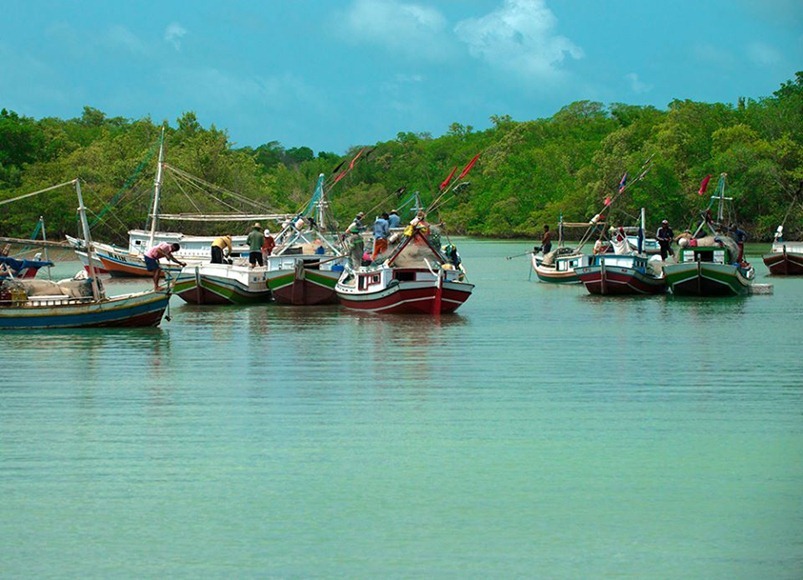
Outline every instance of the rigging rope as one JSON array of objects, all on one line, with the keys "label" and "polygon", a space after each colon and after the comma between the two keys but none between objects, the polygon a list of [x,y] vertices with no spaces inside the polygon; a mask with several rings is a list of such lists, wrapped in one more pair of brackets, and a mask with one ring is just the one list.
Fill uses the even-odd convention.
[{"label": "rigging rope", "polygon": [[133,185],[139,178],[140,174],[150,163],[153,156],[158,149],[160,142],[156,141],[151,147],[146,156],[135,169],[133,173],[124,183],[121,187],[95,216],[93,220],[90,224],[90,229],[99,223],[107,213],[113,209],[124,195]]},{"label": "rigging rope", "polygon": [[26,194],[13,198],[5,200],[0,201],[0,205],[4,205],[16,201],[30,197],[53,190],[68,185],[76,184],[77,178],[69,181],[56,185],[34,192]]}]

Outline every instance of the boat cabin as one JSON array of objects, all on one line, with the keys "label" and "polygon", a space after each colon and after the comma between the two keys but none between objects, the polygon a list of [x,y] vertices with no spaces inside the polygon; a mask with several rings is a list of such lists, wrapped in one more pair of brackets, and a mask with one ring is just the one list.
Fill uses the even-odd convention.
[{"label": "boat cabin", "polygon": [[555,258],[554,265],[557,272],[570,272],[579,267],[589,265],[589,256],[584,254],[574,254],[569,256],[559,256]]},{"label": "boat cabin", "polygon": [[599,254],[592,257],[592,265],[597,266],[618,267],[632,269],[645,273],[647,272],[648,262],[648,257],[629,254]]},{"label": "boat cabin", "polygon": [[696,247],[686,247],[680,249],[678,260],[679,263],[690,262],[707,262],[719,264],[729,264],[733,262],[728,247],[704,246],[698,246]]}]

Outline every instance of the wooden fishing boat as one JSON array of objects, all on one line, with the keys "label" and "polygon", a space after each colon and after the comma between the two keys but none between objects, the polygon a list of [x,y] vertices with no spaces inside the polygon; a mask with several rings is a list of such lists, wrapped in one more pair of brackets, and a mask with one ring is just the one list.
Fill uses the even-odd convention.
[{"label": "wooden fishing boat", "polygon": [[243,305],[270,302],[271,293],[267,283],[265,266],[252,268],[247,264],[216,264],[205,262],[203,263],[189,264],[180,271],[174,282],[173,291],[187,303],[201,305]]},{"label": "wooden fishing boat", "polygon": [[[692,236],[680,238],[677,262],[665,264],[664,269],[667,284],[674,295],[699,296],[728,296],[748,294],[755,275],[753,267],[743,259],[738,243],[729,235],[728,229],[724,224],[726,204],[732,200],[724,196],[726,174],[722,173],[720,177],[717,193],[712,196],[708,209],[703,214],[703,221]],[[711,210],[715,201],[718,205],[716,222],[712,216]],[[709,235],[704,235],[704,230],[708,230]]]},{"label": "wooden fishing boat", "polygon": [[701,245],[679,247],[677,264],[666,264],[664,268],[666,281],[674,295],[711,296],[746,295],[755,276],[753,268],[749,264],[743,265],[736,261],[737,251],[729,242],[729,237],[710,236],[701,239]]},{"label": "wooden fishing boat", "polygon": [[657,262],[644,255],[635,255],[601,254],[593,257],[592,265],[579,267],[574,270],[589,293],[600,295],[619,295],[658,294],[665,293],[667,289],[666,281],[660,269],[660,258]]},{"label": "wooden fishing boat", "polygon": [[579,251],[574,248],[560,247],[545,255],[533,254],[532,259],[532,266],[539,280],[546,283],[565,284],[573,284],[580,283],[580,278],[575,269],[589,266],[592,262],[592,257]]},{"label": "wooden fishing boat", "polygon": [[22,329],[29,330],[38,329],[116,327],[154,327],[159,325],[167,307],[170,294],[166,291],[157,292],[149,291],[106,297],[101,293],[97,298],[92,295],[86,296],[76,296],[65,293],[65,286],[55,283],[59,288],[59,294],[50,293],[41,295],[30,291],[29,283],[34,280],[14,280],[0,284],[0,329]]},{"label": "wooden fishing boat", "polygon": [[773,243],[770,253],[763,255],[763,260],[772,275],[785,276],[796,276],[803,275],[803,242],[798,241],[784,242],[777,241]]},{"label": "wooden fishing boat", "polygon": [[[623,227],[612,236],[611,244],[614,252],[594,255],[589,266],[576,267],[575,271],[589,293],[600,295],[621,295],[658,294],[665,293],[667,289],[660,256],[654,256],[643,251],[645,217],[643,207],[641,213],[641,223],[635,236],[629,236]],[[635,238],[637,245],[635,249],[631,246],[631,237]]]},{"label": "wooden fishing boat", "polygon": [[465,273],[459,261],[448,257],[432,244],[423,230],[415,229],[398,244],[387,259],[376,265],[355,267],[347,266],[336,286],[336,292],[341,304],[348,309],[377,313],[438,315],[454,312],[467,300],[473,291],[474,285],[467,282]]},{"label": "wooden fishing boat", "polygon": [[[132,293],[111,297],[106,296],[102,285],[90,265],[89,279],[58,282],[31,280],[5,280],[0,287],[0,329],[47,329],[66,328],[159,326],[170,299],[170,289]],[[42,193],[61,186],[74,185],[77,194],[84,239],[88,241],[87,248],[91,259],[92,245],[79,179],[71,181],[34,193]]]},{"label": "wooden fishing boat", "polygon": [[477,154],[468,163],[454,181],[451,181],[458,167],[453,168],[448,176],[439,186],[439,193],[426,210],[420,209],[413,220],[404,228],[398,241],[388,240],[392,245],[368,266],[361,265],[360,256],[352,256],[335,288],[340,304],[351,310],[376,313],[405,314],[426,314],[434,316],[455,312],[472,294],[475,285],[468,282],[457,248],[451,242],[441,247],[441,235],[445,232],[439,227],[434,227],[426,222],[426,213],[434,211],[444,203],[469,186],[469,182],[462,181],[478,160],[481,154]]},{"label": "wooden fishing boat", "polygon": [[286,224],[276,237],[279,242],[272,254],[265,257],[266,278],[273,297],[278,304],[300,305],[338,304],[335,287],[348,260],[341,248],[331,241],[337,237],[337,231],[331,227],[334,222],[330,214],[326,194],[327,185],[324,174],[320,174],[312,197],[306,208]]}]

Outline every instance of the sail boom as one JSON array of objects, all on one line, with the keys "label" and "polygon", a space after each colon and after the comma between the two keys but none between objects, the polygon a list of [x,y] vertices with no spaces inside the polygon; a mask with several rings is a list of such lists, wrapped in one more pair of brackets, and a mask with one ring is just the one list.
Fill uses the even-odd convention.
[{"label": "sail boom", "polygon": [[265,220],[284,220],[292,217],[296,214],[193,214],[180,213],[178,214],[159,214],[159,218],[163,220],[185,221],[204,222],[237,222]]}]

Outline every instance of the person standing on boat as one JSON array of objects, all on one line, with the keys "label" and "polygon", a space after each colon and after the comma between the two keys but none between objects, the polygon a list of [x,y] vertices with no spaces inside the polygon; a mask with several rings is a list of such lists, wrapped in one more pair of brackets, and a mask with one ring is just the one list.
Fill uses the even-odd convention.
[{"label": "person standing on boat", "polygon": [[389,228],[396,228],[400,226],[401,219],[398,214],[398,210],[392,209],[388,217]]},{"label": "person standing on boat", "polygon": [[545,255],[551,251],[552,244],[551,239],[551,234],[550,230],[549,225],[546,224],[542,227],[544,228],[544,232],[542,236],[541,245],[540,249],[543,255]]},{"label": "person standing on boat", "polygon": [[384,213],[376,218],[373,228],[374,238],[374,242],[373,251],[371,257],[372,261],[376,260],[377,256],[387,251],[388,245],[388,239],[390,231],[389,220],[389,214]]},{"label": "person standing on boat", "polygon": [[276,245],[275,241],[268,228],[264,229],[264,241],[262,247],[262,251],[265,257],[270,256]]},{"label": "person standing on boat", "polygon": [[159,279],[162,274],[162,270],[159,261],[161,258],[165,258],[183,267],[187,265],[173,256],[173,253],[180,250],[180,245],[176,243],[161,242],[144,253],[143,257],[145,262],[147,271],[153,273],[154,290],[159,290]]},{"label": "person standing on boat", "polygon": [[656,233],[656,238],[660,247],[660,252],[662,260],[666,260],[668,255],[672,255],[671,243],[674,237],[674,233],[669,224],[668,220],[664,219],[661,226]]},{"label": "person standing on boat", "polygon": [[737,258],[737,262],[741,263],[744,258],[744,245],[747,239],[747,234],[744,230],[739,227],[737,223],[733,223],[730,227],[730,233],[733,238],[736,242],[738,246],[739,250],[739,254]]},{"label": "person standing on boat", "polygon": [[211,263],[222,264],[224,263],[224,249],[226,252],[226,257],[230,257],[233,251],[231,235],[228,234],[217,238],[211,243]]},{"label": "person standing on boat", "polygon": [[364,216],[364,212],[359,212],[346,231],[345,238],[349,249],[350,265],[355,269],[362,265],[364,250],[364,241],[362,237],[362,232],[366,229],[361,220]]},{"label": "person standing on boat", "polygon": [[357,228],[361,234],[366,228],[363,223],[362,220],[365,216],[364,212],[360,211],[356,216],[353,221],[351,225]]},{"label": "person standing on boat", "polygon": [[262,253],[262,248],[265,240],[261,225],[260,223],[255,223],[247,237],[246,241],[249,247],[249,267],[254,268],[257,264],[264,267],[264,263]]}]

